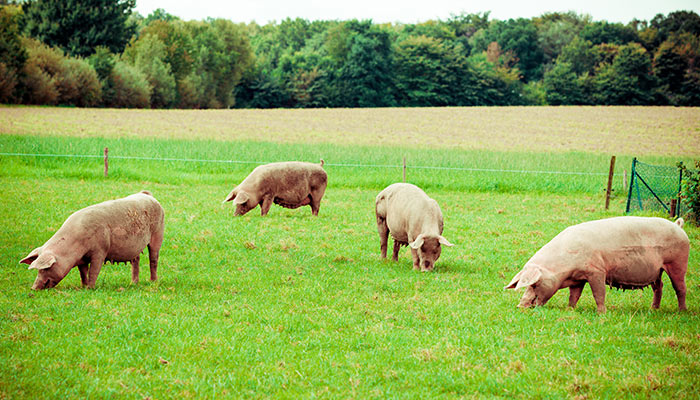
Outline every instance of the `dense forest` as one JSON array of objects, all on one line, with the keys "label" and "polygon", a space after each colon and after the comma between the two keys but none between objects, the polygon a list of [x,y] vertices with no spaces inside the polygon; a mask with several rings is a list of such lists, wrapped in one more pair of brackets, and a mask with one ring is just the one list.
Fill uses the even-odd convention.
[{"label": "dense forest", "polygon": [[592,20],[590,16],[573,13],[548,13],[532,19],[491,20],[489,13],[453,14],[449,19],[412,24],[376,24],[371,21],[314,21],[290,19],[264,25],[238,24],[221,18],[186,22],[160,9],[145,17],[134,12],[135,0],[0,1],[0,103],[110,107],[164,108],[389,107],[505,105],[700,105],[700,16],[689,10],[656,15],[651,21],[633,20],[626,24]]}]

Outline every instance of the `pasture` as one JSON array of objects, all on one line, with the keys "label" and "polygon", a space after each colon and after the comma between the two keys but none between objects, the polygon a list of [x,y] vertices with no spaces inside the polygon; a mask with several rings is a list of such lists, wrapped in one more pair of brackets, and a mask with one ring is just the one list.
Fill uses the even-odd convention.
[{"label": "pasture", "polygon": [[[651,310],[652,291],[606,291],[607,314],[599,315],[587,286],[576,309],[567,309],[568,291],[558,292],[544,308],[516,309],[521,293],[502,289],[534,252],[564,228],[575,223],[623,214],[626,192],[621,177],[634,155],[664,166],[700,158],[700,111],[687,108],[572,107],[443,109],[160,111],[94,110],[0,106],[0,153],[101,155],[106,146],[112,156],[108,178],[103,176],[102,159],[0,155],[0,249],[0,398],[310,398],[618,398],[622,397],[697,398],[700,370],[700,281],[699,228],[685,224],[691,241],[686,312],[680,313],[668,277],[660,310]],[[29,289],[37,274],[17,262],[49,238],[74,210],[105,200],[125,196],[143,189],[150,189],[166,210],[165,233],[157,283],[147,280],[147,252],[142,255],[141,284],[130,285],[130,268],[122,263],[103,267],[94,290],[82,289],[76,269],[52,290],[33,292]],[[401,157],[408,159],[407,180],[420,186],[440,204],[445,218],[444,236],[456,246],[444,249],[433,273],[413,272],[409,250],[402,249],[398,263],[380,260],[373,199],[384,186],[402,179]],[[258,209],[234,219],[231,204],[221,205],[223,198],[257,163],[296,159],[314,162],[324,158],[330,182],[316,219],[307,206],[293,211],[276,206],[262,219]],[[609,157],[617,155],[615,193],[609,210],[603,209]],[[236,160],[242,163],[182,160]],[[163,161],[118,156],[169,159]]]}]

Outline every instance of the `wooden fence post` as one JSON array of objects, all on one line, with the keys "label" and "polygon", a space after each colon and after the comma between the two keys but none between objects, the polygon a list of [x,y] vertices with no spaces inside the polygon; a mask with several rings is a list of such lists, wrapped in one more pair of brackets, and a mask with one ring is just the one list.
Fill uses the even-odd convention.
[{"label": "wooden fence post", "polygon": [[607,186],[605,203],[605,207],[606,211],[609,207],[609,204],[611,195],[613,178],[614,174],[614,168],[616,156],[611,156],[610,166],[608,179]]},{"label": "wooden fence post", "polygon": [[104,176],[107,177],[108,175],[108,149],[106,146],[104,149]]},{"label": "wooden fence post", "polygon": [[670,207],[669,214],[671,218],[672,218],[676,217],[677,205],[677,199],[673,198],[675,199],[671,199],[670,203]]},{"label": "wooden fence post", "polygon": [[404,155],[403,160],[403,181],[405,184],[406,180],[406,158]]}]

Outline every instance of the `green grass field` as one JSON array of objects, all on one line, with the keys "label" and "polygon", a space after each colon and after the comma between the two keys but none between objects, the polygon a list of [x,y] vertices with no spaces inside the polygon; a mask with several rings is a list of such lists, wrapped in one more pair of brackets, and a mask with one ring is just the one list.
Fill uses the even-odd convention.
[{"label": "green grass field", "polygon": [[[445,145],[426,150],[417,144],[350,145],[329,121],[323,143],[300,140],[281,142],[262,134],[250,140],[205,137],[160,137],[168,113],[153,111],[149,133],[139,138],[108,132],[101,135],[81,135],[77,125],[62,125],[60,115],[76,113],[74,109],[0,107],[0,120],[7,122],[0,138],[0,153],[24,153],[101,155],[103,147],[110,147],[110,177],[104,178],[102,158],[0,156],[0,249],[0,398],[494,398],[698,398],[700,394],[700,256],[697,251],[700,228],[685,225],[691,242],[686,312],[680,313],[668,278],[660,310],[651,310],[652,291],[607,291],[607,314],[598,315],[588,287],[575,310],[567,308],[568,291],[560,291],[545,307],[523,310],[516,307],[522,293],[502,289],[533,253],[565,227],[579,222],[623,214],[626,191],[621,176],[633,156],[644,155],[644,161],[669,165],[700,157],[700,147],[675,156],[640,135],[639,152],[619,153],[611,210],[604,210],[604,190],[610,154],[574,144],[559,150],[494,146],[493,150]],[[93,290],[81,289],[78,271],[73,271],[53,290],[34,292],[29,289],[37,274],[17,262],[49,238],[74,210],[105,200],[125,196],[143,189],[150,189],[166,210],[166,230],[157,283],[149,282],[143,267],[139,286],[131,285],[129,265],[105,265]],[[380,260],[373,199],[381,188],[402,179],[401,157],[407,157],[409,181],[422,187],[440,204],[445,218],[445,236],[456,246],[444,249],[434,273],[412,271],[409,251],[403,248],[398,263]],[[317,219],[306,206],[294,211],[275,206],[264,219],[257,209],[234,219],[231,204],[221,205],[222,198],[254,168],[254,164],[122,159],[117,156],[246,161],[325,160],[330,182]],[[56,132],[27,132],[19,128],[15,112],[58,115]],[[209,112],[192,112],[179,130],[197,132],[198,116],[205,125]],[[593,128],[577,119],[561,121],[566,130],[586,135]],[[87,125],[113,124],[110,110],[88,110],[96,116]],[[651,109],[662,127],[674,116]],[[511,172],[524,171],[586,172],[582,175]],[[533,113],[562,113],[561,108],[532,108]],[[299,115],[291,110],[272,115],[283,119]],[[351,167],[346,164],[397,165],[393,167]],[[415,166],[480,169],[423,169]],[[696,125],[686,133],[697,141]],[[528,141],[514,132],[511,142]],[[694,120],[699,110],[683,109]],[[626,110],[601,108],[602,114]],[[284,121],[272,120],[268,126],[282,126]],[[149,111],[133,111],[141,119]]]}]

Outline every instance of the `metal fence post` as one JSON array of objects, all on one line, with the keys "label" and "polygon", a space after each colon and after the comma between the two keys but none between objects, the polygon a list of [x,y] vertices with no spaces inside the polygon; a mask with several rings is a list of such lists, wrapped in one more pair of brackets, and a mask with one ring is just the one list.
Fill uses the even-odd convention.
[{"label": "metal fence post", "polygon": [[637,161],[636,157],[634,158],[633,158],[630,176],[630,183],[628,193],[626,208],[625,213],[629,213],[630,209],[631,201],[631,197],[635,179],[635,166]]}]

